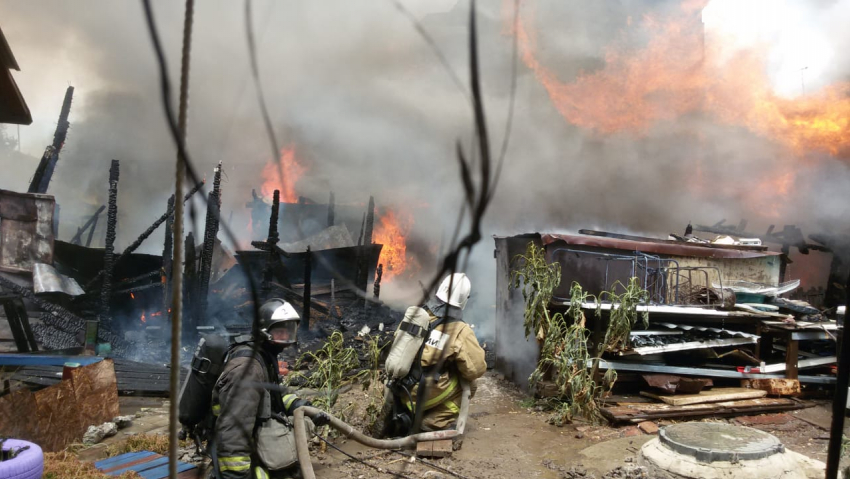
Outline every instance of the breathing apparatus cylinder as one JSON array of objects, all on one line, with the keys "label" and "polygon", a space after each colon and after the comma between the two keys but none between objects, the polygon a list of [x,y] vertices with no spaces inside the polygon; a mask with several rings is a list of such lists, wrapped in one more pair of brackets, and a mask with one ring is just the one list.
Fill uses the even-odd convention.
[{"label": "breathing apparatus cylinder", "polygon": [[430,316],[424,308],[417,306],[411,306],[406,310],[405,314],[394,335],[393,343],[385,363],[386,372],[390,380],[399,380],[407,376],[421,348],[429,329]]},{"label": "breathing apparatus cylinder", "polygon": [[225,357],[230,345],[227,339],[217,334],[202,335],[194,353],[190,371],[180,391],[178,407],[178,419],[183,426],[189,429],[193,428],[204,420],[211,409],[212,395],[215,384],[223,369]]}]

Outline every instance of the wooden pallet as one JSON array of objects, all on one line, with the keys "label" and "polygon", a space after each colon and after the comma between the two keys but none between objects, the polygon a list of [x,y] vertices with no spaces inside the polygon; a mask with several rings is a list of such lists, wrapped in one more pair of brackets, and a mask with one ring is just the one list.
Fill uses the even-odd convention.
[{"label": "wooden pallet", "polygon": [[785,411],[810,407],[811,405],[798,400],[779,398],[760,398],[756,399],[676,406],[663,403],[621,403],[615,406],[601,407],[601,414],[613,423],[626,422],[636,423],[641,421],[668,418],[749,415],[761,413]]},{"label": "wooden pallet", "polygon": [[[163,479],[168,477],[169,458],[149,451],[142,451],[128,453],[95,462],[95,467],[110,476],[116,476],[129,471],[134,471],[144,479]],[[177,471],[179,479],[200,479],[200,469],[195,465],[178,461]]]}]

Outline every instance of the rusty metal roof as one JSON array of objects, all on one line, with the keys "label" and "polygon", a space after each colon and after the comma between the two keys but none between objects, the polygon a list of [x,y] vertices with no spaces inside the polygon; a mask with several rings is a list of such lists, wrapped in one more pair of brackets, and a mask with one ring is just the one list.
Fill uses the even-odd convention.
[{"label": "rusty metal roof", "polygon": [[9,45],[4,36],[1,27],[0,30],[0,66],[1,66],[7,69],[13,69],[19,71],[20,69],[13,54]]},{"label": "rusty metal roof", "polygon": [[0,123],[24,124],[27,125],[32,123],[32,119],[31,114],[21,93],[11,74],[10,70],[21,70],[1,29],[0,30]]},{"label": "rusty metal roof", "polygon": [[754,258],[780,255],[780,253],[768,251],[755,251],[739,249],[723,248],[716,245],[708,246],[702,246],[692,243],[681,243],[642,241],[596,236],[557,234],[541,234],[543,245],[547,245],[557,242],[563,242],[569,245],[577,245],[601,248],[675,256],[701,257],[712,258]]}]

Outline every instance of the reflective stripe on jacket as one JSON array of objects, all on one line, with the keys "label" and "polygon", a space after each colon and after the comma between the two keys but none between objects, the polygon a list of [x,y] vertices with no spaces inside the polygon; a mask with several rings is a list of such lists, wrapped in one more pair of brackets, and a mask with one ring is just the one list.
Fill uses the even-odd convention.
[{"label": "reflective stripe on jacket", "polygon": [[[450,410],[459,411],[457,401],[461,391],[459,377],[471,382],[480,377],[486,372],[485,354],[469,325],[462,321],[456,320],[441,324],[432,330],[424,344],[421,359],[421,366],[425,371],[438,365],[440,359],[444,358],[443,371],[435,383],[430,377],[426,383],[427,395],[423,407],[426,411],[442,404]],[[417,387],[412,391],[413,401],[417,400]],[[432,314],[431,323],[435,322],[438,318]]]}]

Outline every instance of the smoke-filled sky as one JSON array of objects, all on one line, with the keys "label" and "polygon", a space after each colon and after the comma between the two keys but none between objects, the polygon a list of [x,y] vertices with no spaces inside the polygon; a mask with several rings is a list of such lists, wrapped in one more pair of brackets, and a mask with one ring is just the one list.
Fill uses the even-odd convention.
[{"label": "smoke-filled sky", "polygon": [[[455,223],[461,190],[454,150],[458,139],[468,146],[472,131],[469,103],[408,20],[389,0],[300,2],[253,1],[260,70],[268,106],[281,147],[292,146],[308,171],[296,187],[299,194],[324,202],[332,188],[339,203],[365,203],[373,193],[379,206],[415,207],[414,233],[425,244],[437,245]],[[847,228],[848,208],[843,196],[850,182],[847,153],[793,152],[782,142],[741,125],[719,122],[707,115],[689,114],[658,122],[641,131],[601,132],[573,124],[561,115],[533,70],[521,58],[517,65],[516,109],[504,173],[485,223],[487,235],[592,228],[663,235],[683,230],[688,221],[711,224],[725,217],[732,224],[745,217],[758,232],[771,223],[804,225],[808,231]],[[70,133],[50,190],[62,207],[61,239],[69,239],[79,220],[105,202],[109,159],[121,159],[118,248],[123,248],[163,211],[173,184],[174,147],[164,124],[156,66],[140,2],[37,0],[0,0],[0,23],[23,71],[13,73],[32,111],[34,124],[21,128],[21,148],[28,157],[0,158],[0,188],[23,190],[52,135],[66,85],[76,86]],[[192,51],[188,142],[196,167],[210,178],[215,163],[224,161],[223,218],[233,213],[233,229],[244,232],[250,217],[244,206],[271,156],[249,72],[242,1],[208,0],[197,3]],[[713,0],[704,14],[706,39],[737,37],[736,47],[756,50],[777,94],[787,98],[850,78],[850,67],[843,55],[850,46],[850,0],[815,2]],[[641,49],[654,29],[646,24],[647,18],[663,19],[679,10],[682,2],[639,0],[604,2],[525,0],[522,24],[535,33],[537,61],[565,85],[606,66],[607,49],[620,44],[626,57]],[[479,1],[480,50],[485,105],[494,152],[501,146],[511,85],[511,2]],[[467,1],[400,0],[421,21],[463,82],[467,83]],[[153,1],[175,88],[178,83],[183,2]],[[472,261],[487,297],[493,289],[492,241],[486,236]],[[161,251],[160,233],[143,251]]]}]

